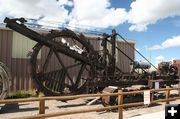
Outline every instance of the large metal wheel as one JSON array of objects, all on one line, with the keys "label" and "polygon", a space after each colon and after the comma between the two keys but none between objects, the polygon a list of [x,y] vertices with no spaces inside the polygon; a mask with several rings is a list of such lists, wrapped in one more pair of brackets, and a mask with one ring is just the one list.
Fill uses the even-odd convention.
[{"label": "large metal wheel", "polygon": [[[84,91],[86,83],[86,80],[89,76],[88,77],[90,69],[91,71],[91,66],[88,64],[84,62],[74,59],[70,56],[64,55],[65,54],[58,51],[53,47],[47,47],[39,43],[37,43],[33,50],[34,50],[31,56],[32,76],[39,90],[43,92],[46,95],[70,95],[79,93]],[[46,37],[51,40],[65,48],[68,48],[67,52],[71,51],[70,50],[85,56],[86,57],[89,52],[92,51],[92,47],[90,45],[82,35],[78,35],[73,32],[69,30],[64,30],[60,32],[53,32],[47,35]]]},{"label": "large metal wheel", "polygon": [[4,99],[7,95],[10,89],[10,83],[11,77],[10,73],[8,69],[5,65],[5,63],[4,65],[1,61],[0,64],[0,99]]}]

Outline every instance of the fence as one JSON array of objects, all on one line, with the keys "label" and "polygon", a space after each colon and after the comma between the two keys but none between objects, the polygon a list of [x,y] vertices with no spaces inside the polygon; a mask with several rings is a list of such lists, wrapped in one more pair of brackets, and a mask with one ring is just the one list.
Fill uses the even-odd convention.
[{"label": "fence", "polygon": [[[118,93],[99,94],[89,94],[70,96],[60,96],[48,97],[44,97],[25,99],[12,99],[0,100],[0,104],[9,104],[26,102],[39,101],[39,114],[37,115],[30,116],[26,116],[15,118],[13,119],[37,119],[41,118],[41,119],[49,117],[61,116],[66,115],[74,114],[91,112],[98,111],[113,109],[118,108],[118,117],[119,119],[123,119],[123,107],[136,106],[144,105],[144,102],[133,103],[123,104],[123,96],[126,95],[138,94],[142,94],[145,92],[143,91],[123,92],[119,91],[118,91]],[[63,112],[45,113],[45,101],[48,100],[64,100],[80,98],[89,97],[98,97],[101,96],[118,96],[118,105],[112,106],[103,107],[88,109],[74,110]],[[166,88],[162,89],[154,89],[149,91],[153,94],[154,92],[165,91],[166,97],[165,99],[153,100],[152,99],[150,104],[154,104],[158,102],[166,102],[166,104],[169,104],[169,102],[178,99],[180,99],[180,95],[179,97],[170,98],[170,91],[173,90],[180,90],[180,88]]]}]

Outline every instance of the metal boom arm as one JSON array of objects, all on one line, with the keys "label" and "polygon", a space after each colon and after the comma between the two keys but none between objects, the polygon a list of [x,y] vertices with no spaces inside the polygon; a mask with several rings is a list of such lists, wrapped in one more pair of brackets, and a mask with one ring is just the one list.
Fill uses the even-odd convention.
[{"label": "metal boom arm", "polygon": [[[27,37],[31,39],[48,47],[53,47],[58,51],[68,56],[80,61],[84,62],[88,62],[88,58],[83,56],[80,54],[71,50],[67,47],[62,46],[64,45],[58,44],[57,44],[53,41],[48,39],[48,37],[40,35],[40,34],[28,28],[23,24],[26,20],[23,18],[17,19],[13,19],[5,18],[4,22],[7,23],[6,26],[7,27],[8,27],[21,34],[22,34]],[[19,21],[20,23],[16,22]]]}]

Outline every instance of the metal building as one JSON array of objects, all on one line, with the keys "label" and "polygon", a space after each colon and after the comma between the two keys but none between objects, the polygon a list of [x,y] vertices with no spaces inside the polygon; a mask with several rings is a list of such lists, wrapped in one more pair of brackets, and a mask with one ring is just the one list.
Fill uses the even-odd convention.
[{"label": "metal building", "polygon": [[[14,31],[1,27],[0,30],[0,61],[6,64],[9,68],[11,72],[12,76],[12,80],[11,91],[24,90],[29,90],[33,88],[34,88],[32,78],[31,80],[30,72],[29,59],[27,56],[27,54],[32,48],[36,43],[28,38]],[[117,64],[123,72],[129,72],[130,70],[130,60],[120,52],[118,52],[117,54],[116,52]],[[134,50],[129,45],[122,41],[118,39],[117,42],[117,46],[132,59],[134,59],[135,55]],[[100,50],[101,46],[100,47],[101,44],[99,40],[96,39],[98,38],[92,37],[88,37],[89,40],[96,50]],[[45,53],[47,53],[46,49],[43,49],[39,57],[40,62],[44,59]],[[63,57],[63,61],[64,60],[70,64],[71,64],[72,60],[66,59],[66,57]],[[55,61],[50,64],[52,68],[56,66],[56,61]],[[135,46],[135,42],[131,41],[128,42],[134,47]],[[38,30],[38,32],[44,33],[48,32],[46,30],[42,31],[43,30]],[[75,71],[72,72],[76,73]]]}]

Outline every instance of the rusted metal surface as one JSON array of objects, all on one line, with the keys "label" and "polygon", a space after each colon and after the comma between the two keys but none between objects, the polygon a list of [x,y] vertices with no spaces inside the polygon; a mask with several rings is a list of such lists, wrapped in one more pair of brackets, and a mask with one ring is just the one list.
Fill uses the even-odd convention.
[{"label": "rusted metal surface", "polygon": [[[104,103],[101,103],[105,106],[110,105],[115,105],[117,102],[116,98],[117,100],[117,96],[103,96],[102,98],[102,102]],[[109,93],[117,93],[118,91],[118,87],[110,87],[112,86],[104,88],[102,92],[106,94]]]},{"label": "rusted metal surface", "polygon": [[159,83],[159,87],[163,87],[164,83],[164,80],[160,79],[158,80],[149,80],[148,83],[149,88],[151,89],[155,88],[155,83]]},{"label": "rusted metal surface", "polygon": [[178,74],[178,66],[177,68],[174,64],[173,66],[170,62],[162,62],[158,64],[158,66],[159,70],[162,75],[168,75],[166,74],[173,76],[174,74],[174,76]]},{"label": "rusted metal surface", "polygon": [[[30,68],[29,59],[28,57],[24,58],[12,58],[13,38],[14,40],[13,35],[15,31],[9,30],[11,29],[0,28],[0,61],[1,61],[7,65],[10,70],[10,71],[12,74],[12,82],[11,91],[24,90],[29,90],[34,89],[34,85],[30,74]],[[118,53],[117,65],[121,67],[123,72],[128,72],[130,71],[130,67],[128,66],[130,62],[122,53]],[[128,54],[133,60],[134,58],[134,51],[129,47],[122,41],[118,41],[117,39],[117,46],[121,48],[121,50]],[[92,36],[87,38],[93,46],[95,50],[99,50],[101,49],[100,46],[101,42],[96,38]],[[45,57],[48,52],[48,50],[47,48],[43,48],[41,51],[41,55],[39,59],[39,62],[44,62]],[[69,65],[73,63],[73,59],[69,59],[69,58],[65,56],[61,59]],[[54,68],[58,66],[56,64],[59,62],[54,58],[55,59],[51,61],[50,64],[49,68]],[[18,37],[19,42],[26,40],[22,35]],[[71,70],[71,75],[76,76],[74,75],[78,72],[75,70],[74,70],[72,72]],[[21,45],[19,45],[19,49],[20,47],[21,49],[20,53],[24,52]],[[44,33],[46,31],[40,31],[40,33]],[[30,45],[32,45],[28,42],[25,44]],[[28,52],[27,49],[25,52],[29,53]],[[131,44],[134,45],[133,41]]]},{"label": "rusted metal surface", "polygon": [[[102,96],[102,104],[105,106],[114,105],[118,103],[117,96]],[[120,90],[123,92],[127,92],[138,91],[145,90],[149,89],[149,87],[145,85],[134,85],[129,87],[123,88]],[[133,96],[124,96],[124,100],[123,98],[124,101],[122,103],[137,102],[142,101],[143,97],[142,99],[142,94],[137,94]],[[117,93],[118,91],[118,87],[111,86],[107,86],[109,87],[104,88],[102,92],[105,94],[113,93]]]},{"label": "rusted metal surface", "polygon": [[[50,33],[45,36],[40,35],[40,34],[29,29],[23,24],[26,20],[22,18],[20,19],[10,19],[6,18],[5,20],[6,26],[39,43],[32,49],[34,50],[31,55],[31,64],[32,68],[31,72],[32,76],[36,83],[36,87],[47,95],[52,95],[71,94],[76,93],[82,90],[84,83],[86,86],[87,77],[91,77],[91,80],[97,80],[94,78],[98,76],[107,75],[99,80],[106,80],[109,78],[115,79],[112,77],[116,73],[115,70],[122,71],[116,68],[115,67],[116,60],[115,55],[116,34],[115,29],[112,34],[109,41],[112,45],[110,52],[111,52],[111,55],[107,53],[101,56],[95,51],[93,47],[85,38],[82,34],[76,34],[72,31],[67,29],[63,30],[60,32],[54,32]],[[38,62],[38,55],[40,51],[44,46],[50,49],[49,50],[42,67]],[[53,59],[53,54],[57,58],[59,65],[56,70],[52,70],[47,67],[50,63],[50,60]],[[63,55],[65,55],[72,59],[77,61],[73,65],[69,65],[65,64],[62,59]],[[72,77],[70,74],[70,69],[77,66],[75,65],[80,66],[80,70],[78,72],[76,77]],[[105,61],[107,59],[100,59],[107,55],[109,60]],[[83,86],[79,83],[83,80],[81,79],[85,79]],[[109,36],[103,39],[104,40],[108,40]],[[101,75],[97,74],[97,72],[101,72]],[[68,38],[64,41],[61,41],[66,38]],[[83,75],[84,72],[88,72]],[[87,76],[88,73],[91,76]],[[22,23],[15,22],[17,21]],[[103,47],[106,48],[107,46]],[[65,41],[70,40],[71,41]]]},{"label": "rusted metal surface", "polygon": [[179,69],[178,72],[179,78],[180,76],[180,60],[173,60],[173,64],[172,62],[173,66],[175,66]]},{"label": "rusted metal surface", "polygon": [[[116,50],[126,57],[128,62],[134,65],[135,63],[134,58],[130,57],[128,53],[117,47],[116,41],[116,37],[119,36],[124,40],[124,38],[118,34],[115,30],[112,30],[112,34],[103,34],[103,37],[98,39],[103,42],[101,42],[102,51],[97,51],[84,35],[80,33],[76,33],[68,29],[64,29],[60,31],[52,31],[46,35],[42,35],[26,27],[24,23],[27,21],[23,18],[17,19],[12,19],[6,18],[5,20],[6,26],[27,37],[34,41],[38,42],[33,48],[31,53],[29,53],[31,66],[31,75],[34,81],[35,81],[36,87],[46,95],[65,95],[82,93],[87,86],[91,85],[97,88],[102,87],[110,85],[116,85],[120,87],[125,86],[142,83],[147,84],[149,79],[156,79],[161,78],[168,81],[170,81],[171,85],[173,80],[177,78],[175,68],[168,65],[168,72],[162,73],[167,68],[163,66],[159,75],[155,74],[153,75],[145,70],[149,68],[139,67],[135,67],[140,69],[143,71],[141,73],[134,70],[131,73],[122,71],[123,67],[117,66],[118,59]],[[39,61],[38,57],[43,49],[47,52],[43,57],[43,61]],[[134,46],[126,41],[125,42],[130,48],[135,50]],[[64,60],[69,60],[72,64],[66,63],[68,62]],[[147,60],[144,56],[137,51],[141,56]],[[72,75],[72,71],[76,71],[74,75]],[[50,64],[54,63],[52,68]],[[153,67],[154,65],[148,61]]]}]

